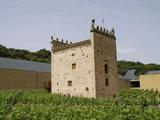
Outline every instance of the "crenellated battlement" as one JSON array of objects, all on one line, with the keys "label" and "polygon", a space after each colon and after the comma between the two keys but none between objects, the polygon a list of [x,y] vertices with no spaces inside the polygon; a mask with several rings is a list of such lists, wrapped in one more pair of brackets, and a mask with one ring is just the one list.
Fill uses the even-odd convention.
[{"label": "crenellated battlement", "polygon": [[106,29],[101,26],[97,25],[95,25],[95,19],[93,19],[91,25],[90,33],[91,32],[96,32],[103,35],[110,37],[115,38],[115,31],[113,27],[111,30]]},{"label": "crenellated battlement", "polygon": [[64,41],[62,38],[61,40],[58,38],[54,39],[52,35],[51,37],[51,41],[52,39],[51,43],[55,42],[63,44],[63,45],[72,44],[72,42],[68,42],[68,40]]},{"label": "crenellated battlement", "polygon": [[61,40],[58,38],[54,39],[52,35],[51,38],[51,42],[53,46],[53,48],[55,48],[63,46],[67,46],[72,44],[72,42],[68,42],[68,40],[64,41],[62,38]]},{"label": "crenellated battlement", "polygon": [[54,39],[52,35],[51,38],[52,49],[54,52],[57,51],[66,49],[78,46],[85,44],[91,44],[90,40],[86,40],[74,43],[70,42],[67,40],[66,39],[65,43],[63,39],[59,40],[58,38]]}]

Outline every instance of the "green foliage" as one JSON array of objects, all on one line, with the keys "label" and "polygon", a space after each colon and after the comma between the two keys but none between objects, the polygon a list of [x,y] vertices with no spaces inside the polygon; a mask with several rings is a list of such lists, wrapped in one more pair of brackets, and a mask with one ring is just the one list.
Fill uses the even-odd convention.
[{"label": "green foliage", "polygon": [[127,61],[123,61],[125,60],[121,61],[118,61],[118,73],[122,75],[125,75],[126,74],[128,70],[133,69],[137,70],[136,71],[136,75],[145,74],[147,71],[152,70],[160,70],[160,65],[154,64],[153,63],[149,64],[144,64],[139,62]]},{"label": "green foliage", "polygon": [[[51,63],[51,52],[45,49],[41,49],[36,52],[29,52],[31,51],[21,49],[7,48],[4,46],[0,45],[0,57],[4,57],[8,58],[19,59],[32,61],[39,62],[47,63]],[[144,64],[139,62],[125,61],[118,61],[118,73],[122,75],[125,75],[128,70],[132,69],[136,69],[136,74],[138,75],[143,74],[149,70],[160,70],[160,65],[152,64]]]},{"label": "green foliage", "polygon": [[119,92],[118,97],[112,98],[97,98],[99,99],[90,98],[72,97],[56,94],[50,94],[43,90],[22,90],[14,91],[16,90],[10,91],[0,91],[0,120],[62,120],[60,119],[67,120],[107,120],[159,120],[160,117],[159,100],[160,93],[158,91],[148,90],[138,90],[134,89],[128,90],[124,89]]},{"label": "green foliage", "polygon": [[49,63],[51,62],[51,55],[50,51],[49,51],[45,49],[41,49],[36,52],[29,52],[31,51],[21,49],[7,48],[4,46],[0,45],[0,57],[4,57],[8,58],[19,59],[25,60],[38,62]]}]

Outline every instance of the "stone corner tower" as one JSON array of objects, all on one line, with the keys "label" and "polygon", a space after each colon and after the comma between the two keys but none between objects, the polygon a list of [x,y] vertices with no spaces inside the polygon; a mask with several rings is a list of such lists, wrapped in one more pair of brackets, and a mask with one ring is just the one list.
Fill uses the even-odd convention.
[{"label": "stone corner tower", "polygon": [[117,69],[117,61],[116,44],[116,40],[114,28],[113,27],[110,31],[97,25],[96,27],[95,22],[95,21],[93,18],[92,22],[91,27],[90,33],[91,31],[91,42],[93,46],[94,50],[94,55],[95,73],[95,79],[96,93],[96,97],[102,97],[111,96],[115,96],[117,93],[118,88]]},{"label": "stone corner tower", "polygon": [[91,28],[90,33],[90,39],[75,43],[68,43],[68,41],[64,42],[63,40],[59,41],[57,37],[57,39],[52,38],[51,36],[52,41],[51,62],[52,63],[51,68],[51,80],[52,93],[55,93],[68,94],[72,96],[94,97],[105,97],[117,95],[116,94],[118,88],[117,71],[117,66],[116,43],[116,39],[114,33],[114,28],[110,31],[107,30],[99,26],[95,26],[95,20],[92,20]]}]

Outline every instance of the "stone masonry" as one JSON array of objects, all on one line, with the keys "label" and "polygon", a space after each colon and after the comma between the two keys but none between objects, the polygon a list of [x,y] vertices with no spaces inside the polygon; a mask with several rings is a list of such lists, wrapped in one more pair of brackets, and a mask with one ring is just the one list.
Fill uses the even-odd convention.
[{"label": "stone masonry", "polygon": [[52,41],[51,43],[52,45],[52,53],[51,51],[52,58],[51,63],[52,61],[51,72],[51,81],[52,93],[59,93],[73,96],[94,97],[92,98],[100,97],[104,97],[115,96],[118,88],[117,71],[117,67],[116,44],[116,39],[114,33],[114,28],[110,31],[97,25],[96,27],[95,22],[95,20],[92,20],[92,22],[90,32],[90,39],[75,43],[68,43],[68,41],[64,42],[63,40],[59,41],[58,38],[54,39],[53,36],[51,37]]}]

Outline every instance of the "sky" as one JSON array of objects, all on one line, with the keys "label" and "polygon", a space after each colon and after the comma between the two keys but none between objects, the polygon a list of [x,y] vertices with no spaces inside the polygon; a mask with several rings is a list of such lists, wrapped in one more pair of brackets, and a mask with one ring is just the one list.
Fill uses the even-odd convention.
[{"label": "sky", "polygon": [[[36,51],[43,48],[50,50],[51,35],[60,39],[76,42],[90,38],[90,25],[93,18],[96,20],[96,24],[105,26],[105,28],[110,29],[114,26],[117,40],[116,39],[117,47],[117,52],[118,60],[124,60],[137,61],[145,63],[155,63],[160,64],[160,11],[160,0],[0,0],[0,44],[4,45],[10,48],[26,49],[32,51]],[[104,25],[102,20],[104,19]]]}]

